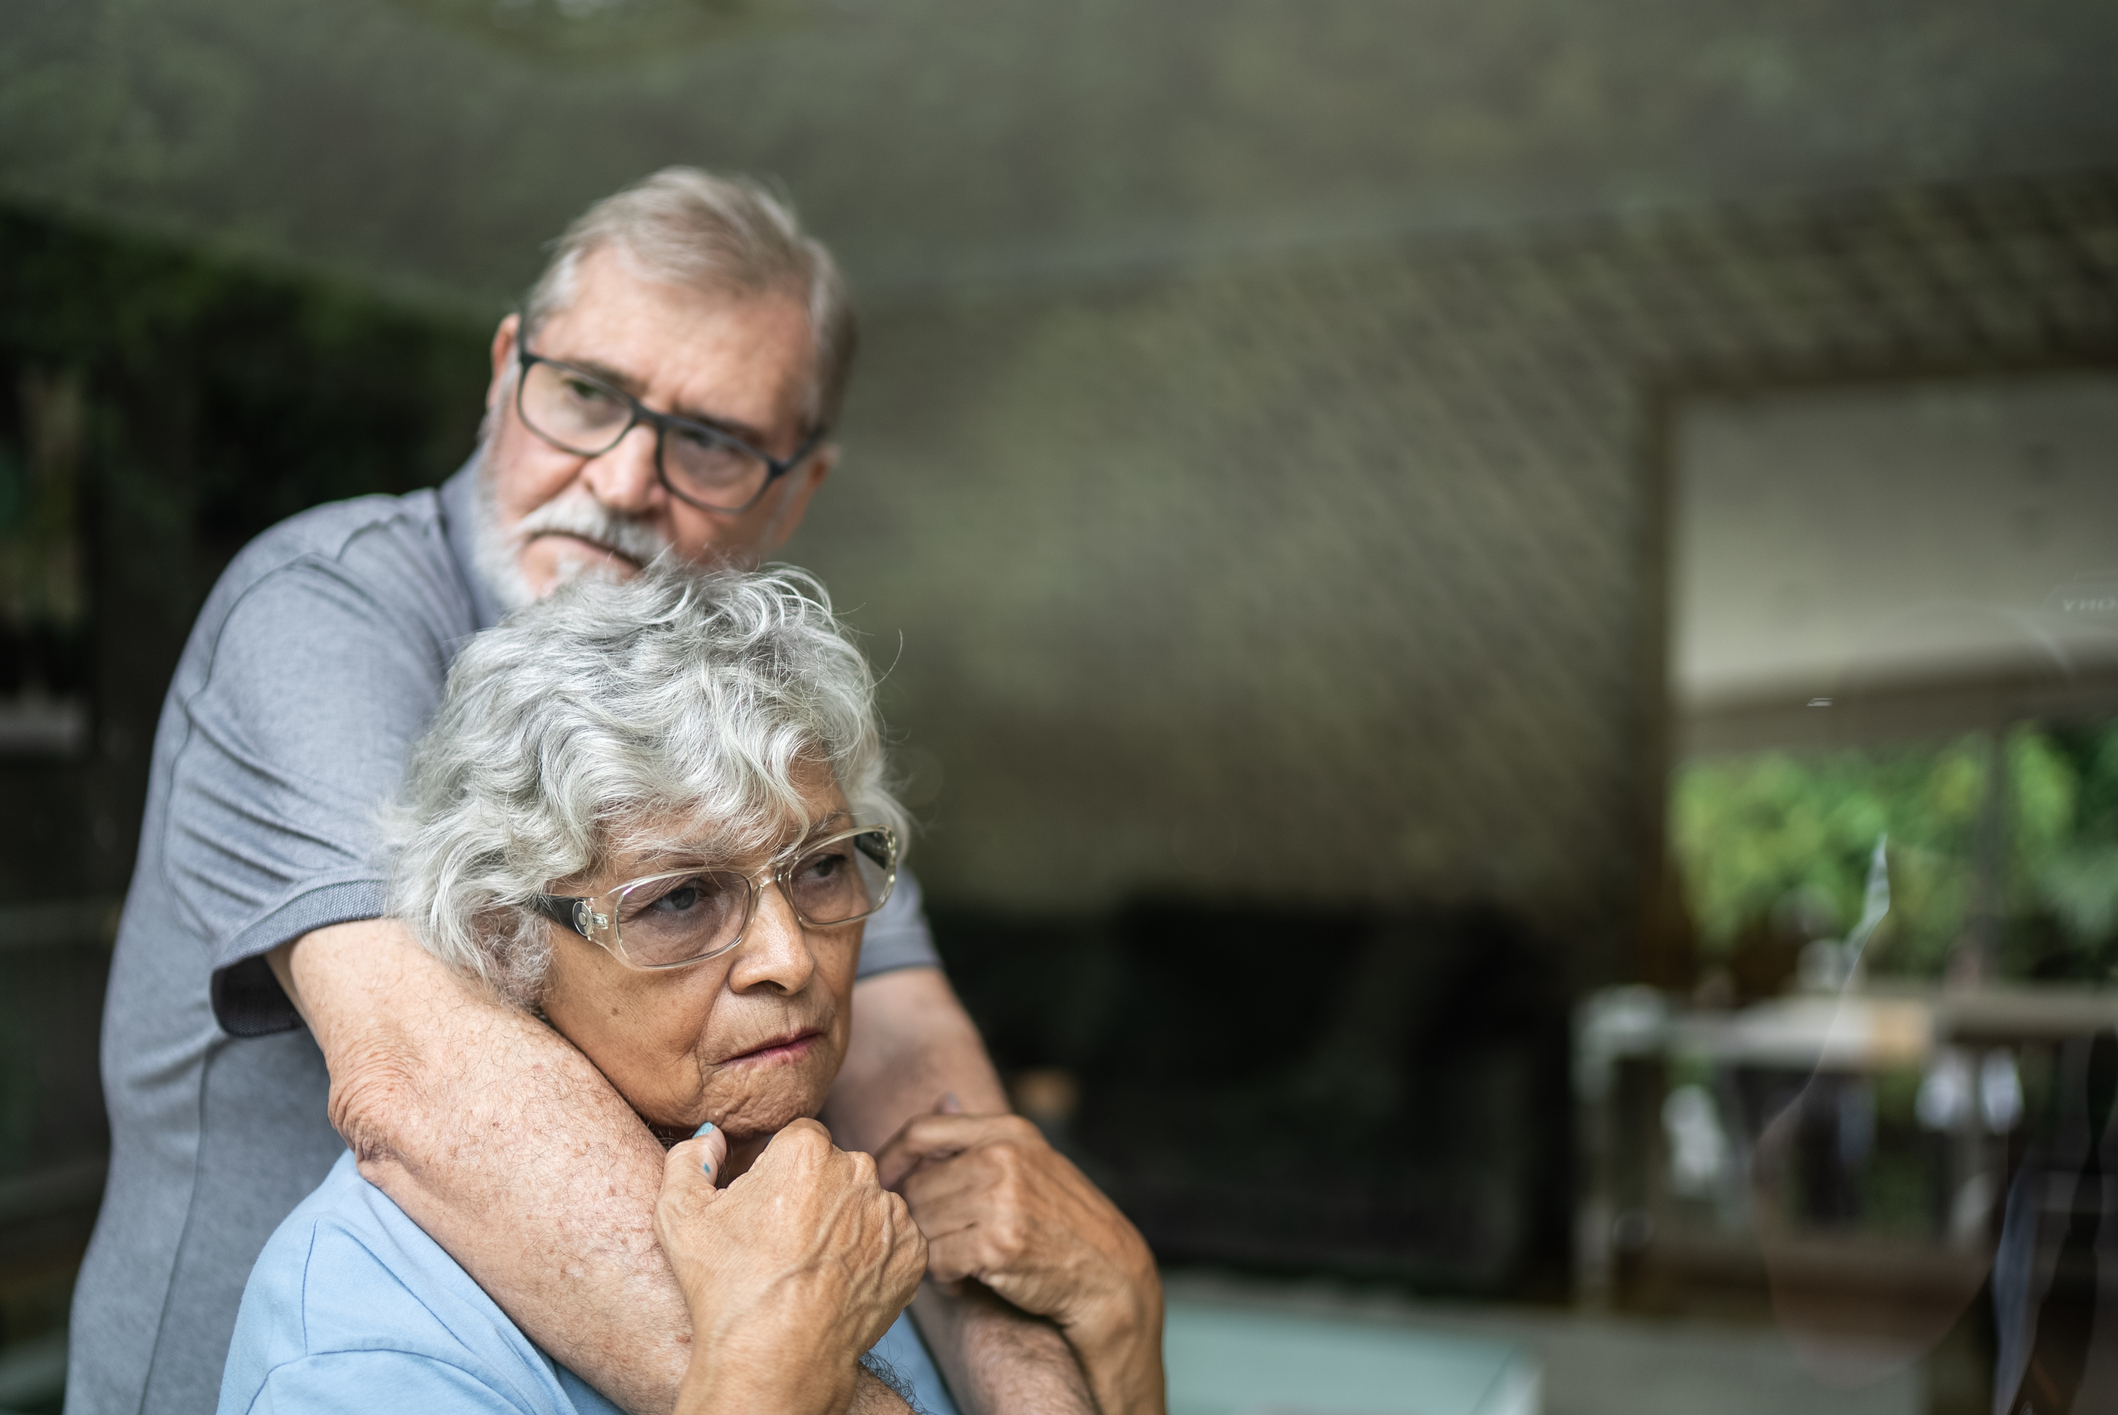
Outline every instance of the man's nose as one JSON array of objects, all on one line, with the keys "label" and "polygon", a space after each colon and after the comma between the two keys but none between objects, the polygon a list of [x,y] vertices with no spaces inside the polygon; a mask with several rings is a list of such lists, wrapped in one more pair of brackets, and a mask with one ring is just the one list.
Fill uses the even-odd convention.
[{"label": "man's nose", "polygon": [[661,495],[657,465],[657,433],[653,427],[643,424],[632,428],[613,448],[587,461],[582,474],[595,498],[609,509],[638,514],[657,507]]},{"label": "man's nose", "polygon": [[789,995],[802,991],[815,972],[816,962],[807,934],[784,893],[776,885],[764,888],[729,976],[729,987],[738,993],[763,986]]}]

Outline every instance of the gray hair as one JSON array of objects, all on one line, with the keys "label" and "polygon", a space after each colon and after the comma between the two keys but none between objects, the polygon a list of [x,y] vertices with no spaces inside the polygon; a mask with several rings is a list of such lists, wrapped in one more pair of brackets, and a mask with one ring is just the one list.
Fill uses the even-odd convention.
[{"label": "gray hair", "polygon": [[571,303],[581,260],[606,244],[619,250],[637,275],[656,282],[743,295],[781,293],[801,301],[808,311],[816,369],[805,412],[813,427],[832,425],[839,416],[857,342],[857,326],[846,281],[826,247],[803,232],[789,203],[749,178],[714,175],[691,167],[671,166],[590,206],[561,236],[546,267],[526,299],[522,322],[526,341],[548,316]]},{"label": "gray hair", "polygon": [[631,581],[588,579],[572,583],[475,638],[455,660],[437,716],[411,754],[404,793],[383,824],[391,864],[388,908],[431,953],[525,1007],[538,1003],[550,962],[548,926],[525,907],[530,898],[631,848],[686,845],[729,856],[765,848],[784,831],[812,826],[794,777],[806,765],[827,765],[858,821],[904,828],[904,813],[885,784],[885,758],[869,666],[833,613],[821,583],[798,569],[701,572],[665,558]]}]

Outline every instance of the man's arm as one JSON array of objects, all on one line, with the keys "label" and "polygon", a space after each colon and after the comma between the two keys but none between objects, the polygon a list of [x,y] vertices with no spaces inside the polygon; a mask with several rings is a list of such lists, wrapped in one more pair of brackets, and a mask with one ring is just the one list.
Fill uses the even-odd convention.
[{"label": "man's arm", "polygon": [[663,1148],[588,1060],[542,1023],[492,997],[430,956],[393,920],[372,920],[320,929],[269,955],[275,972],[314,1033],[330,1068],[330,1117],[370,1179],[450,1253],[536,1343],[611,1399],[639,1415],[671,1411],[689,1359],[690,1318],[651,1224],[664,1166]]},{"label": "man's arm", "polygon": [[[372,920],[320,929],[270,954],[273,969],[322,1048],[331,1074],[331,1120],[356,1153],[362,1172],[451,1254],[537,1344],[617,1403],[640,1415],[670,1412],[689,1359],[690,1326],[684,1301],[651,1228],[663,1170],[663,1149],[596,1069],[562,1037],[434,960],[395,921]],[[877,1149],[909,1115],[931,1109],[938,1087],[981,1107],[1005,1105],[974,1029],[937,969],[905,969],[858,983],[852,1052],[829,1105],[843,1147]],[[1054,1352],[1072,1362],[1055,1327],[995,1306],[928,1338],[945,1370],[964,1373],[966,1352],[984,1369],[1013,1358],[1027,1372],[1052,1369]],[[1087,1409],[1059,1399],[1040,1409]]]},{"label": "man's arm", "polygon": [[[823,1118],[840,1147],[878,1153],[908,1119],[933,1111],[941,1097],[953,1096],[962,1109],[980,1113],[1006,1112],[1009,1104],[977,1032],[939,968],[911,967],[880,974],[856,983],[853,1033],[845,1061],[829,1096]],[[1056,1324],[1022,1312],[971,1282],[949,1291],[924,1283],[913,1309],[919,1328],[965,1415],[1016,1410],[1092,1415],[1095,1406],[1073,1352]],[[887,1175],[884,1182],[893,1185],[902,1175]]]},{"label": "man's arm", "polygon": [[840,1148],[877,1154],[911,1116],[931,1112],[942,1095],[954,1094],[966,1109],[977,1113],[1006,1112],[1008,1101],[975,1027],[938,967],[907,967],[859,980],[854,987],[854,1024],[848,1050],[821,1117]]}]

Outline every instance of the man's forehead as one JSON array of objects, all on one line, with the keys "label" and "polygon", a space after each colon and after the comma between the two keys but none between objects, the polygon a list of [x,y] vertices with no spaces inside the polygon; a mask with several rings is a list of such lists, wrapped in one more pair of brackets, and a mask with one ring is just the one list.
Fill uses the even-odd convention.
[{"label": "man's forehead", "polygon": [[596,351],[615,370],[641,377],[639,346],[650,339],[674,346],[711,344],[729,326],[744,325],[744,335],[751,338],[768,331],[778,342],[808,344],[808,311],[794,292],[710,284],[696,285],[650,280],[631,268],[622,251],[605,246],[584,256],[567,302],[550,311],[531,334],[534,339],[562,338],[610,342],[612,348]]},{"label": "man's forehead", "polygon": [[813,374],[812,344],[806,310],[789,295],[700,289],[641,280],[604,251],[588,257],[571,301],[547,317],[527,340],[532,351],[579,367],[668,412],[723,425],[739,435],[768,433],[761,420],[777,423],[798,412]]}]

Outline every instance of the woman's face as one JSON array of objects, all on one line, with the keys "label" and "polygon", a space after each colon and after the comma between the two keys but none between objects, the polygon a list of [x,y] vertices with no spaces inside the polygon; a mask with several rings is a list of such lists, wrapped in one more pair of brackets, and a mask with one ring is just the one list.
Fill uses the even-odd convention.
[{"label": "woman's face", "polygon": [[[709,1119],[725,1130],[732,1144],[768,1137],[796,1118],[816,1115],[843,1059],[850,1030],[850,999],[864,923],[819,930],[802,925],[777,885],[765,885],[742,941],[730,951],[686,967],[657,971],[635,970],[581,936],[552,924],[553,959],[544,1011],[556,1029],[577,1046],[644,1118],[657,1127],[688,1130]],[[627,853],[590,878],[567,881],[556,893],[593,896],[644,876],[701,864],[750,874],[800,843],[851,824],[845,801],[827,771],[819,769],[797,776],[815,825],[756,855],[732,861],[664,851]]]}]

